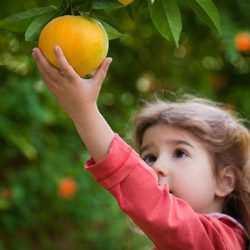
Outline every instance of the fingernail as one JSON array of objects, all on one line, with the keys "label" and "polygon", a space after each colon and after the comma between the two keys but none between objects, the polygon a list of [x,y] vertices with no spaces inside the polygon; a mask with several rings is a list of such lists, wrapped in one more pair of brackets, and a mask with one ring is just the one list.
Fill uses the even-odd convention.
[{"label": "fingernail", "polygon": [[60,53],[60,47],[57,45],[55,45],[54,48],[54,50],[56,54]]},{"label": "fingernail", "polygon": [[106,58],[108,59],[109,64],[111,64],[113,59],[110,57]]},{"label": "fingernail", "polygon": [[32,50],[32,55],[35,59],[36,53],[36,49],[34,47]]}]

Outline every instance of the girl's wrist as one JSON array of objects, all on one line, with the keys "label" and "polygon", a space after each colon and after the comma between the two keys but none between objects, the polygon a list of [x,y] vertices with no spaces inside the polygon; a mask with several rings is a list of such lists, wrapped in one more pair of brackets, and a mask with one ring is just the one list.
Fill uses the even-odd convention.
[{"label": "girl's wrist", "polygon": [[70,117],[75,125],[79,124],[79,125],[83,123],[85,124],[89,121],[91,121],[95,118],[93,117],[100,115],[100,113],[96,104],[95,102],[94,104],[90,104],[86,105],[82,109],[78,110],[79,111],[75,113],[70,115]]},{"label": "girl's wrist", "polygon": [[94,106],[89,106],[79,111],[79,113],[72,119],[77,131],[86,147],[90,154],[92,155],[96,162],[104,158],[107,153],[112,140],[114,135],[114,132],[98,110],[97,105],[92,105]]}]

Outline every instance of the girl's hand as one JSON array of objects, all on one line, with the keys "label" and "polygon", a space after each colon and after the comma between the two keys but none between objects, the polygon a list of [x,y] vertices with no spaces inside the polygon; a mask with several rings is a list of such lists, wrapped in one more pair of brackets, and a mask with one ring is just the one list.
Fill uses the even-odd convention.
[{"label": "girl's hand", "polygon": [[102,84],[102,83],[105,78],[107,71],[112,60],[111,58],[106,58],[103,62],[94,76],[90,79],[84,79],[79,76],[69,64],[66,59],[60,47],[56,45],[54,49],[57,59],[59,69],[52,66],[42,54],[38,48],[33,49],[32,55],[36,62],[38,68],[40,72],[43,77],[45,83],[50,91],[55,97],[62,108],[71,118],[75,122],[80,119],[79,114],[82,114],[86,112],[91,112],[92,108],[96,108],[96,104],[97,100]]}]

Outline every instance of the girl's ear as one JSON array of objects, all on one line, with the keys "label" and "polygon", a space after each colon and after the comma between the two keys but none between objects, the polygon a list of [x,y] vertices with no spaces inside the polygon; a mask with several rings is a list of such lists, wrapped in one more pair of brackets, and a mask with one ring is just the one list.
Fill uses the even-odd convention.
[{"label": "girl's ear", "polygon": [[221,198],[225,197],[230,194],[234,190],[235,186],[236,176],[235,171],[235,167],[230,165],[229,165],[220,170],[219,174],[217,178],[217,184],[216,188],[215,193],[216,196]]}]

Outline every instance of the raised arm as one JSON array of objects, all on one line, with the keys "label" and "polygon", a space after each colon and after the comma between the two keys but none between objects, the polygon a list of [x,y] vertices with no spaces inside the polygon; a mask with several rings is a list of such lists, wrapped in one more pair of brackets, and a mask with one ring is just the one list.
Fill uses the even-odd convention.
[{"label": "raised arm", "polygon": [[112,59],[108,58],[105,59],[93,78],[89,79],[84,79],[80,77],[68,63],[60,47],[55,45],[55,53],[57,58],[59,69],[52,66],[46,59],[38,48],[34,48],[32,54],[37,64],[39,70],[49,90],[54,96],[62,108],[69,116],[72,120],[82,140],[89,152],[94,157],[95,161],[99,161],[105,157],[114,135],[114,133],[99,111],[97,105],[97,99],[103,82]]}]

